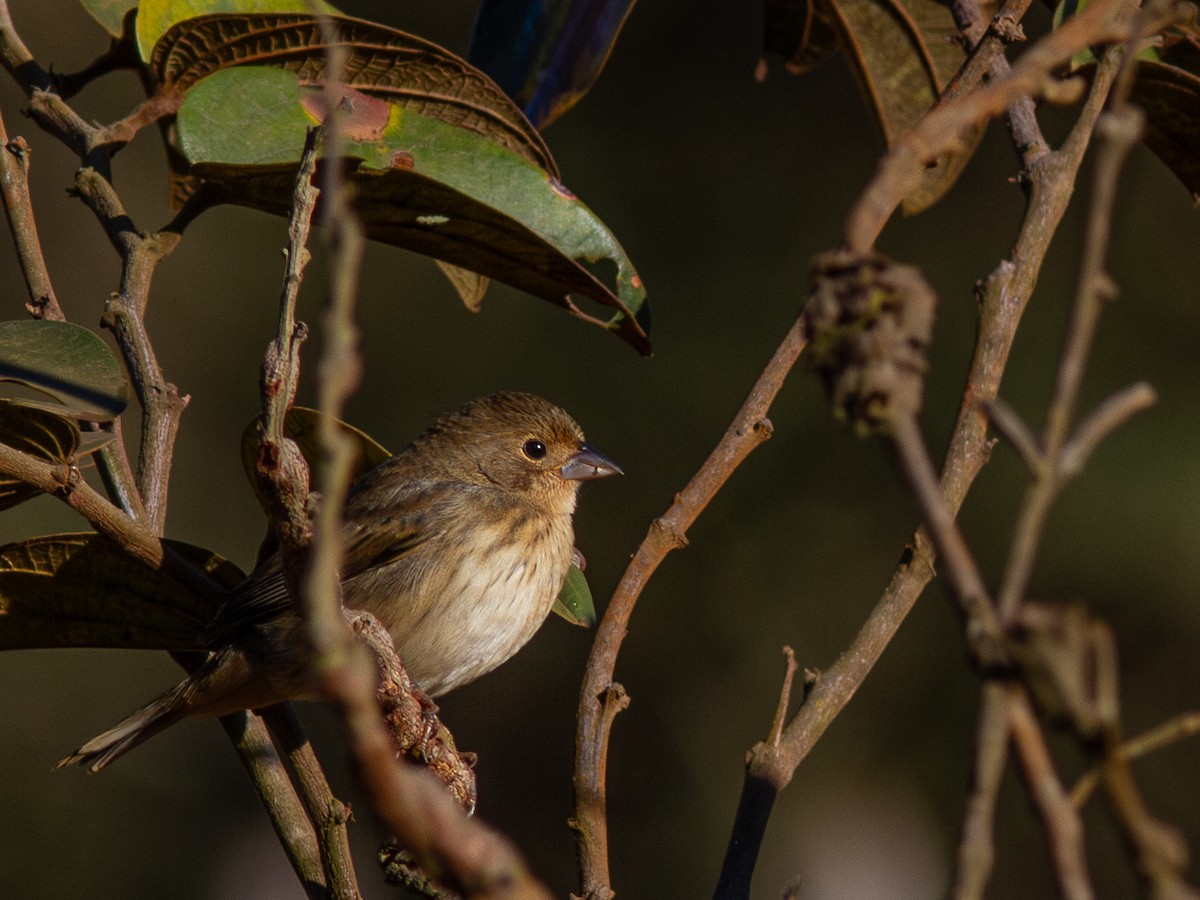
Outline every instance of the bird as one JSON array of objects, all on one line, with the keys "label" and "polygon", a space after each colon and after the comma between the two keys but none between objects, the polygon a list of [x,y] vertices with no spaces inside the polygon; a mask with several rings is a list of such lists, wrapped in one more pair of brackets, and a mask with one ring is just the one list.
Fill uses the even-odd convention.
[{"label": "bird", "polygon": [[[344,607],[372,613],[388,631],[411,679],[430,697],[438,697],[493,670],[528,642],[548,615],[571,567],[574,549],[573,517],[581,482],[624,473],[615,463],[589,443],[573,417],[549,401],[531,393],[502,392],[471,401],[440,417],[408,447],[371,469],[349,490],[344,509],[344,554],[339,576]],[[184,718],[218,716],[292,699],[313,699],[306,632],[286,586],[279,554],[266,558],[224,601],[201,639],[209,654],[188,677],[58,763],[97,772],[133,748]]]}]

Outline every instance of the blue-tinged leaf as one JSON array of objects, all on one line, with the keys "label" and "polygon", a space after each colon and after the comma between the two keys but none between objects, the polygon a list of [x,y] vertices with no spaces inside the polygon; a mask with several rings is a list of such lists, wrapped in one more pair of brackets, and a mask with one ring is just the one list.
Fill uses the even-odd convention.
[{"label": "blue-tinged leaf", "polygon": [[511,96],[535,126],[541,129],[572,107],[593,85],[609,56],[635,0],[484,0],[474,26],[468,60],[493,78]]}]

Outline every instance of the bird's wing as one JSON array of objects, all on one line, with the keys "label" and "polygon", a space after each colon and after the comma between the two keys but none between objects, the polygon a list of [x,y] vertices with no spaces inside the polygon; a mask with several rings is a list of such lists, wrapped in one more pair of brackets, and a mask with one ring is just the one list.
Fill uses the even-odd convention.
[{"label": "bird's wing", "polygon": [[[427,522],[428,517],[418,511],[428,509],[426,491],[420,491],[388,505],[388,510],[350,506],[344,532],[344,553],[340,578],[345,581],[365,571],[396,561],[438,534],[441,530]],[[291,611],[294,604],[284,580],[280,558],[277,552],[261,564],[246,580],[232,590],[201,638],[202,644],[209,646],[221,642],[241,627]]]}]

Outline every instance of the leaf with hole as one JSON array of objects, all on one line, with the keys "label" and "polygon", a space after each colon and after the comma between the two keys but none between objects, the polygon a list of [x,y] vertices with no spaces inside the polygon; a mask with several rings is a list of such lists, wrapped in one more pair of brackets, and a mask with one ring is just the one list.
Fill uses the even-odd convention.
[{"label": "leaf with hole", "polygon": [[101,338],[87,328],[63,322],[42,320],[0,321],[0,382],[17,383],[53,398],[61,407],[43,404],[47,408],[87,421],[101,422],[110,421],[122,412],[128,403],[129,385],[122,366]]},{"label": "leaf with hole", "polygon": [[210,622],[222,598],[220,587],[229,588],[245,578],[238,567],[205,549],[174,541],[163,542],[173,551],[210,576],[218,586],[211,591],[202,590],[136,560],[105,537],[92,532],[41,536],[0,547],[0,649],[67,647],[101,647],[172,650],[197,650],[197,637]]}]

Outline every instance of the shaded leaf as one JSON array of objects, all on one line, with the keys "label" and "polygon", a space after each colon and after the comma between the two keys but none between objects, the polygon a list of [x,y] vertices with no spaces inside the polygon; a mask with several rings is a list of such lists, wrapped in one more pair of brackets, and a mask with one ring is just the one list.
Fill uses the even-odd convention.
[{"label": "shaded leaf", "polygon": [[[641,280],[614,236],[585,205],[534,162],[474,132],[395,106],[380,140],[347,142],[346,153],[356,160],[347,176],[356,188],[356,207],[369,236],[495,278],[559,305],[575,315],[614,332],[644,354],[651,352],[645,333],[650,317]],[[204,79],[188,93],[179,114],[180,143],[196,174],[227,189],[230,201],[282,215],[289,213],[295,164],[311,119],[301,102],[304,91],[291,75],[276,68],[240,67],[219,72]],[[616,294],[580,263],[614,262]],[[574,297],[585,297],[618,313],[606,321],[583,311]]]},{"label": "shaded leaf", "polygon": [[128,12],[138,7],[138,0],[80,0],[81,4],[87,13],[113,37],[120,37],[123,30],[123,20]]},{"label": "shaded leaf", "polygon": [[[72,460],[81,442],[80,430],[74,419],[37,407],[33,407],[14,401],[0,400],[0,443],[53,463],[66,463]],[[9,508],[40,494],[39,490],[17,479],[0,473],[0,510]]]},{"label": "shaded leaf", "polygon": [[[966,55],[954,37],[958,33],[948,7],[935,0],[826,0],[841,45],[871,106],[889,147],[930,109]],[[965,141],[962,151],[944,153],[925,171],[921,183],[904,199],[903,210],[910,215],[929,207],[947,191],[961,171],[982,134],[982,126]]]},{"label": "shaded leaf", "polygon": [[[0,649],[60,647],[115,647],[139,649],[198,650],[197,637],[211,620],[221,599],[219,592],[205,593],[135,560],[103,536],[91,532],[40,537],[0,547]],[[165,542],[172,550],[212,576],[217,583],[229,588],[245,578],[236,566],[208,550],[173,541]]]},{"label": "shaded leaf", "polygon": [[584,574],[578,566],[572,565],[561,590],[553,606],[553,611],[572,624],[583,627],[592,627],[596,621],[596,615],[592,595]]},{"label": "shaded leaf", "polygon": [[471,312],[479,312],[490,282],[489,279],[471,270],[452,265],[440,260],[435,260],[439,270],[443,273],[467,308]]},{"label": "shaded leaf", "polygon": [[[800,75],[829,55],[832,37],[847,57],[889,148],[931,108],[966,58],[949,6],[942,0],[765,0],[764,51],[781,53],[788,57],[787,70]],[[959,148],[942,154],[925,170],[921,182],[903,199],[904,214],[916,214],[934,203],[951,187],[972,154],[985,129],[982,123],[963,137]],[[995,4],[989,0],[983,4],[985,16]]]},{"label": "shaded leaf", "polygon": [[122,366],[103,341],[89,329],[63,322],[42,320],[0,321],[0,381],[15,382],[50,396],[65,407],[63,411],[76,418],[96,422],[110,421],[123,411],[128,402],[129,386]]},{"label": "shaded leaf", "polygon": [[[292,406],[285,415],[284,424],[286,434],[295,441],[309,468],[312,482],[316,483],[323,464],[317,434],[318,425],[323,416],[320,411],[306,407]],[[392,454],[364,432],[341,420],[335,419],[339,431],[353,441],[355,453],[350,465],[350,482],[355,482],[378,464],[389,458]],[[244,429],[241,440],[241,452],[243,467],[247,477],[257,493],[255,470],[259,431],[259,420],[255,419]]]},{"label": "shaded leaf", "polygon": [[[138,6],[137,33],[138,48],[143,60],[149,61],[156,44],[171,27],[180,22],[211,14],[249,14],[267,12],[312,14],[314,4],[308,0],[143,0],[132,4]],[[320,11],[328,15],[340,15],[339,11],[332,5],[321,0],[314,0]]]},{"label": "shaded leaf", "polygon": [[1145,143],[1170,169],[1189,191],[1196,202],[1200,202],[1200,78],[1190,72],[1165,63],[1143,60],[1138,63],[1137,75],[1131,93],[1131,99],[1147,112]]},{"label": "shaded leaf", "polygon": [[484,0],[476,19],[468,53],[468,61],[490,75],[520,107],[535,127],[542,129],[576,104],[594,83],[609,56],[635,0]]}]

